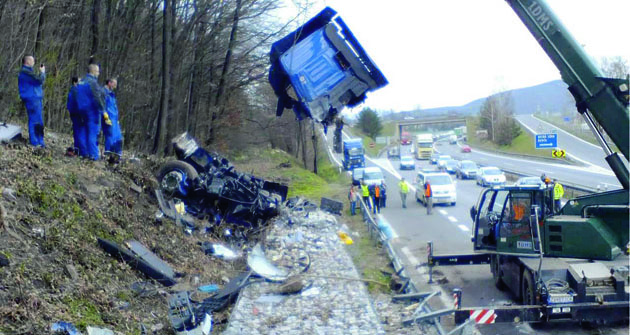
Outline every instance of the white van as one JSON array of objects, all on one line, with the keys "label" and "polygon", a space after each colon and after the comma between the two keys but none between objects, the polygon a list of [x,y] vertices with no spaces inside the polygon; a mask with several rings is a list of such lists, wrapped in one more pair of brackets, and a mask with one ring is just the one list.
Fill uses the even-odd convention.
[{"label": "white van", "polygon": [[380,185],[385,183],[384,175],[383,174],[382,170],[378,167],[365,167],[363,171],[363,173],[362,180],[366,182],[364,183],[369,186],[370,185]]},{"label": "white van", "polygon": [[424,185],[428,179],[431,186],[433,197],[433,204],[444,203],[450,204],[451,206],[455,206],[457,197],[455,184],[451,177],[448,173],[429,171],[419,171],[416,178],[416,200],[426,206],[426,201],[424,191]]}]

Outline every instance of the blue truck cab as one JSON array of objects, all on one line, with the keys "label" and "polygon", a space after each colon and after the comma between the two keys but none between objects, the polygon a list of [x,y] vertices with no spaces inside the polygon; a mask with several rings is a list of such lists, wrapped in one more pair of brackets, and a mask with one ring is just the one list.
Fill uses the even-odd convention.
[{"label": "blue truck cab", "polygon": [[387,85],[388,81],[369,56],[336,11],[328,7],[296,30],[273,44],[270,53],[271,66],[269,73],[269,81],[278,99],[276,114],[280,116],[285,109],[293,109],[298,119],[311,118],[324,124],[332,123],[336,115],[345,107],[351,107],[361,104],[366,98],[366,94]]},{"label": "blue truck cab", "polygon": [[361,138],[354,138],[354,139],[343,140],[343,153],[344,157],[342,162],[345,170],[349,170],[355,168],[360,168],[365,167],[365,162],[363,144]]}]

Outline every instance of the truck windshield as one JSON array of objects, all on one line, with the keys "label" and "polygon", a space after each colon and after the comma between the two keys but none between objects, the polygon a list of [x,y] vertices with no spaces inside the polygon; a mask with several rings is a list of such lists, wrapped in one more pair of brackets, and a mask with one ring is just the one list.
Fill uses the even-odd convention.
[{"label": "truck windshield", "polygon": [[430,148],[432,147],[432,143],[430,142],[426,143],[418,143],[418,147],[423,148]]},{"label": "truck windshield", "polygon": [[362,155],[363,153],[363,149],[361,148],[352,148],[348,150],[348,154],[352,156],[358,155]]}]

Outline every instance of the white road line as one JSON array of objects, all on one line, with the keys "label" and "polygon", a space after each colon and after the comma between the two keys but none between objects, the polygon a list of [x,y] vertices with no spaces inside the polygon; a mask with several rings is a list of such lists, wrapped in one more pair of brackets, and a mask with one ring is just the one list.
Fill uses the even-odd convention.
[{"label": "white road line", "polygon": [[451,216],[446,217],[449,218],[447,219],[453,223],[456,223],[458,221],[455,217]]},{"label": "white road line", "polygon": [[401,250],[405,255],[407,257],[411,264],[415,266],[415,265],[419,264],[419,260],[411,253],[410,249],[406,246],[402,248],[401,249]]},{"label": "white road line", "polygon": [[470,231],[468,227],[462,224],[458,225],[458,227],[462,230],[466,232]]},{"label": "white road line", "polygon": [[439,211],[442,215],[446,215],[449,214],[445,211],[447,210],[441,209]]}]

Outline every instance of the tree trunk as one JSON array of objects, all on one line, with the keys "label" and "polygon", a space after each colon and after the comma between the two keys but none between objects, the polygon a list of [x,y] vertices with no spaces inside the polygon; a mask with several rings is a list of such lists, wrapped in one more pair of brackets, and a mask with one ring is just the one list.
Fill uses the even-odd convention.
[{"label": "tree trunk", "polygon": [[311,121],[312,129],[312,133],[313,153],[313,171],[316,175],[318,172],[317,165],[317,160],[318,146],[317,137],[315,129],[315,123],[312,119]]},{"label": "tree trunk", "polygon": [[152,152],[156,154],[165,148],[167,125],[166,125],[169,104],[168,100],[168,96],[170,89],[170,39],[171,35],[170,26],[170,0],[164,0],[163,19],[162,66],[162,79],[160,99],[160,106],[157,117],[158,121],[158,124],[153,147]]},{"label": "tree trunk", "polygon": [[224,62],[218,87],[215,100],[215,108],[212,113],[209,135],[209,141],[211,144],[214,140],[215,132],[215,123],[219,115],[221,115],[225,108],[225,99],[224,95],[227,75],[232,56],[232,52],[236,42],[236,36],[238,27],[239,13],[242,4],[240,0],[236,0],[236,7],[234,13],[232,27]]},{"label": "tree trunk", "polygon": [[97,55],[99,47],[99,20],[100,8],[101,0],[93,0],[92,12],[91,17],[91,25],[92,43],[90,55],[93,60],[98,64]]},{"label": "tree trunk", "polygon": [[34,55],[38,58],[41,54],[43,26],[45,18],[46,5],[44,4],[39,12],[38,19],[37,31],[36,35],[34,51]]}]

